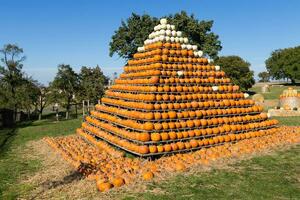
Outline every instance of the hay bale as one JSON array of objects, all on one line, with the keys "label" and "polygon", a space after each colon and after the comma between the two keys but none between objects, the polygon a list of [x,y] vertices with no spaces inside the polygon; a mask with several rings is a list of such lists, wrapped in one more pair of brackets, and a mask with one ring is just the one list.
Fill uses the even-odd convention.
[{"label": "hay bale", "polygon": [[270,92],[270,88],[269,85],[265,84],[267,85],[265,85],[262,87],[261,88],[261,92],[264,93]]},{"label": "hay bale", "polygon": [[252,96],[252,100],[253,100],[258,103],[263,103],[264,101],[264,96],[260,94],[256,94]]}]

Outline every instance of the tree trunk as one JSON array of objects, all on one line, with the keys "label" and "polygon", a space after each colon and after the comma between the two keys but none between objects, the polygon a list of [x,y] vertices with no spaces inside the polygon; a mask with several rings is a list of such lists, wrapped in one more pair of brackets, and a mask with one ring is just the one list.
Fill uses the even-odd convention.
[{"label": "tree trunk", "polygon": [[78,112],[77,107],[77,103],[75,103],[75,106],[76,118],[78,118]]},{"label": "tree trunk", "polygon": [[40,106],[39,115],[39,119],[37,120],[41,120],[42,119],[42,115],[44,107],[43,108],[42,102],[40,102]]},{"label": "tree trunk", "polygon": [[30,120],[30,110],[27,109],[27,119]]},{"label": "tree trunk", "polygon": [[296,82],[294,81],[296,80],[291,78],[291,84],[294,85],[295,85]]},{"label": "tree trunk", "polygon": [[85,103],[83,99],[82,103],[82,107],[83,117],[85,116]]},{"label": "tree trunk", "polygon": [[67,109],[66,112],[66,117],[65,118],[66,120],[69,119],[69,109]]}]

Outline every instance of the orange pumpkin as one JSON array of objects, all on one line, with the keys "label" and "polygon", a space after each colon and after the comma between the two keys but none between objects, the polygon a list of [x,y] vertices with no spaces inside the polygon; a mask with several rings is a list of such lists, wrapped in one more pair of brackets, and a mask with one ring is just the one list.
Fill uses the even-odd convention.
[{"label": "orange pumpkin", "polygon": [[164,146],[164,150],[165,152],[169,152],[173,149],[172,148],[170,144],[165,144]]},{"label": "orange pumpkin", "polygon": [[149,147],[145,145],[141,146],[139,146],[139,153],[141,154],[145,154],[149,153]]},{"label": "orange pumpkin", "polygon": [[158,133],[151,133],[151,140],[154,141],[160,141],[161,139],[161,135]]},{"label": "orange pumpkin", "polygon": [[146,171],[143,175],[143,179],[145,180],[149,180],[153,179],[154,175],[152,172],[148,171],[147,173]]},{"label": "orange pumpkin", "polygon": [[150,140],[150,134],[148,133],[139,133],[138,140],[145,142]]},{"label": "orange pumpkin", "polygon": [[161,140],[164,140],[162,141],[167,140],[169,139],[169,134],[165,132],[164,132],[160,134],[161,136]]},{"label": "orange pumpkin", "polygon": [[111,183],[107,182],[103,182],[97,181],[97,187],[99,191],[103,192],[107,191],[113,187]]},{"label": "orange pumpkin", "polygon": [[151,145],[150,147],[149,145],[149,152],[152,153],[156,153],[157,151],[157,147],[155,145]]},{"label": "orange pumpkin", "polygon": [[114,187],[120,187],[125,184],[125,182],[123,178],[117,178],[113,179],[112,183]]}]

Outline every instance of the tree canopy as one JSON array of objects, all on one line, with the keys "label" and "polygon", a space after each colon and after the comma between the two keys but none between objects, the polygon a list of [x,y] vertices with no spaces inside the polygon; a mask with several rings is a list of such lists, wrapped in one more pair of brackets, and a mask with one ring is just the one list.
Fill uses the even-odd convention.
[{"label": "tree canopy", "polygon": [[82,100],[89,100],[95,103],[104,95],[104,89],[106,84],[107,86],[108,82],[108,78],[104,75],[99,66],[97,66],[94,68],[83,66],[81,69],[79,76],[80,82],[80,89],[79,93],[81,101]]},{"label": "tree canopy", "polygon": [[242,90],[246,90],[252,87],[252,86],[255,82],[254,77],[253,78],[254,74],[250,69],[250,63],[244,60],[241,57],[233,55],[231,56],[222,56],[215,60],[215,64],[221,66],[221,70],[223,70],[226,74],[231,79],[233,83],[240,86]]},{"label": "tree canopy", "polygon": [[[120,27],[115,32],[110,43],[110,56],[117,54],[121,57],[126,59],[130,59],[136,51],[138,46],[142,46],[144,41],[146,40],[148,36],[153,30],[154,26],[158,24],[159,20],[146,14],[140,15],[133,13],[126,21],[122,21]],[[186,37],[188,37],[191,42],[196,45],[207,55],[213,58],[217,58],[218,52],[222,49],[221,43],[218,39],[218,35],[212,32],[213,21],[208,21],[200,20],[196,19],[194,15],[189,15],[183,11],[172,15],[166,16],[171,24],[175,25],[177,29],[183,31]]]},{"label": "tree canopy", "polygon": [[1,58],[0,73],[1,93],[0,100],[2,104],[4,107],[13,109],[16,113],[16,111],[18,104],[18,100],[16,97],[16,93],[17,87],[21,86],[22,85],[24,73],[22,71],[23,64],[21,63],[25,60],[25,56],[23,54],[23,49],[13,44],[6,44],[0,51],[1,55],[2,54]]},{"label": "tree canopy", "polygon": [[52,97],[53,101],[60,103],[62,107],[66,108],[66,119],[70,118],[69,117],[69,112],[71,108],[71,103],[73,103],[75,99],[75,96],[78,91],[79,87],[79,77],[71,67],[70,65],[68,65],[62,64],[58,66],[58,71],[52,83],[50,84]]},{"label": "tree canopy", "polygon": [[270,79],[270,74],[269,73],[264,71],[265,72],[262,72],[258,73],[258,77],[260,78],[259,82],[268,82]]},{"label": "tree canopy", "polygon": [[279,49],[272,52],[270,57],[266,60],[266,67],[270,75],[275,79],[288,78],[290,79],[292,83],[295,83],[295,81],[300,79],[300,46],[289,48],[283,49]]}]

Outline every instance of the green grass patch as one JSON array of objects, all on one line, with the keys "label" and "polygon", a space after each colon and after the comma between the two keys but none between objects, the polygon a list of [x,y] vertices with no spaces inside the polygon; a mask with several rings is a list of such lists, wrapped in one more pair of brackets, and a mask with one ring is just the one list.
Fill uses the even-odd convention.
[{"label": "green grass patch", "polygon": [[265,97],[264,98],[269,100],[274,99],[279,99],[279,97],[282,93],[284,89],[285,90],[289,88],[290,87],[291,87],[298,90],[299,93],[300,91],[300,87],[298,86],[279,86],[273,85],[275,86],[270,87],[270,92],[266,93],[261,93],[261,87],[253,87],[250,89],[248,90],[256,92],[257,94],[261,94]]},{"label": "green grass patch", "polygon": [[20,178],[24,175],[28,175],[41,168],[41,164],[39,160],[29,160],[21,158],[24,151],[25,145],[28,141],[41,139],[46,136],[55,136],[71,134],[75,132],[76,127],[80,127],[80,125],[82,118],[56,122],[49,120],[38,121],[34,122],[30,122],[19,124],[16,128],[10,129],[4,129],[0,130],[0,199],[16,199],[19,195],[32,189],[32,186],[24,184],[18,184]]},{"label": "green grass patch", "polygon": [[300,145],[287,151],[279,152],[273,155],[258,157],[238,163],[232,165],[232,169],[219,169],[187,176],[179,175],[166,181],[149,185],[146,191],[147,192],[131,194],[122,199],[147,199],[151,200],[168,199],[176,199],[180,200],[187,199],[248,199],[300,199],[299,178],[300,170],[299,166],[300,162]]},{"label": "green grass patch", "polygon": [[[299,183],[296,178],[299,180],[300,150],[300,146],[285,152],[280,152],[271,156],[267,156],[259,157],[233,165],[236,171],[222,170],[213,170],[210,172],[201,173],[188,176],[180,175],[167,181],[154,184],[148,186],[149,190],[157,190],[164,191],[164,193],[146,192],[139,194],[127,194],[126,199],[140,199],[141,197],[145,199],[244,199],[299,199]],[[22,194],[30,192],[34,186],[26,184],[20,184],[21,178],[43,169],[39,160],[23,159],[21,155],[25,153],[25,145],[28,141],[37,140],[47,136],[57,136],[73,134],[76,128],[80,126],[82,118],[69,120],[56,122],[49,120],[38,121],[20,124],[15,129],[6,129],[0,130],[0,199],[16,199]],[[299,125],[300,117],[273,117],[280,120],[281,124],[288,125]]]},{"label": "green grass patch", "polygon": [[279,120],[280,124],[280,125],[293,126],[300,126],[300,116],[284,117],[279,117],[275,116],[271,118],[273,118]]}]

